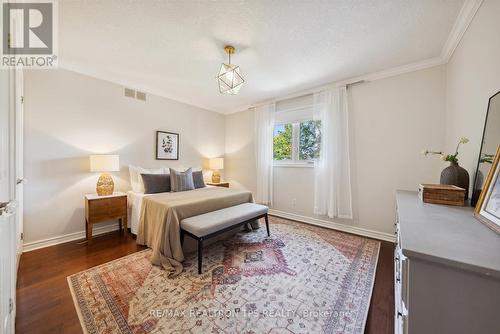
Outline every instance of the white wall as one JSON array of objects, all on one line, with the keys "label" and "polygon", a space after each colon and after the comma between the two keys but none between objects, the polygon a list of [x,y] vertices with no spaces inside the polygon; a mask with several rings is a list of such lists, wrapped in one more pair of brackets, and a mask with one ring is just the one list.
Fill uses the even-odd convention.
[{"label": "white wall", "polygon": [[[446,73],[444,65],[354,86],[349,89],[350,103],[351,156],[352,164],[354,220],[334,220],[338,223],[390,234],[393,234],[395,189],[416,190],[420,182],[438,182],[440,169],[445,166],[437,157],[425,158],[419,153],[423,148],[440,149],[444,144],[445,86]],[[245,111],[226,116],[226,174],[231,183],[255,190],[255,168],[253,136],[253,111]],[[313,168],[274,167],[274,209],[303,216],[313,217]],[[326,217],[315,217],[326,220]]]},{"label": "white wall", "polygon": [[[146,102],[123,97],[123,87],[115,84],[63,70],[34,70],[25,72],[25,176],[28,182],[25,186],[25,243],[31,242],[85,230],[84,207],[84,194],[94,192],[98,174],[89,172],[88,155],[96,153],[112,153],[120,155],[121,171],[114,174],[116,192],[130,190],[127,164],[134,164],[146,167],[171,166],[201,166],[204,158],[224,155],[225,124],[223,115],[149,94]],[[155,161],[155,130],[173,131],[180,134],[180,158],[179,162]]]},{"label": "white wall", "polygon": [[[181,132],[181,161],[170,165],[201,165],[201,158],[221,155],[226,151],[225,172],[232,185],[255,191],[254,130],[254,117],[251,110],[225,116],[150,95],[146,103],[124,98],[121,86],[61,70],[53,71],[30,71],[26,73],[25,165],[26,177],[25,242],[33,241],[83,230],[83,194],[93,192],[97,176],[88,172],[87,155],[93,153],[119,153],[123,168],[116,178],[117,190],[128,190],[128,173],[124,165],[132,163],[154,167],[166,164],[154,159],[154,131],[158,129]],[[438,182],[440,170],[446,166],[436,158],[424,158],[418,152],[423,148],[453,150],[458,138],[466,136],[472,141],[461,149],[460,162],[473,175],[477,160],[488,98],[500,89],[500,19],[500,1],[485,0],[448,64],[354,86],[349,91],[351,102],[351,151],[355,220],[335,222],[392,234],[395,189],[415,189],[419,182]],[[275,209],[300,215],[312,217],[312,168],[276,168],[274,190]]]},{"label": "white wall", "polygon": [[256,177],[255,158],[254,125],[254,115],[253,111],[247,110],[242,112],[226,115],[225,124],[226,131],[225,136],[225,171],[227,181],[231,182],[231,186],[251,190],[255,195],[256,189],[256,185],[255,181]]},{"label": "white wall", "polygon": [[500,1],[492,0],[485,0],[479,9],[447,66],[446,146],[447,151],[453,151],[459,138],[464,136],[470,138],[470,143],[462,147],[459,156],[459,163],[468,170],[471,178],[471,188],[478,159],[488,102],[489,98],[500,90]]}]

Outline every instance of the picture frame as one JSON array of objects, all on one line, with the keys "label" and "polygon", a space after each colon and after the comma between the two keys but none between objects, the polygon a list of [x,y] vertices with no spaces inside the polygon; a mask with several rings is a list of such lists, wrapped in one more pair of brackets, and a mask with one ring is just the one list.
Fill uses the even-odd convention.
[{"label": "picture frame", "polygon": [[162,131],[156,131],[156,160],[179,160],[179,134],[170,132]]},{"label": "picture frame", "polygon": [[500,146],[499,146],[496,153],[492,166],[485,181],[484,186],[474,211],[474,216],[484,224],[498,234],[500,234],[500,156]]}]

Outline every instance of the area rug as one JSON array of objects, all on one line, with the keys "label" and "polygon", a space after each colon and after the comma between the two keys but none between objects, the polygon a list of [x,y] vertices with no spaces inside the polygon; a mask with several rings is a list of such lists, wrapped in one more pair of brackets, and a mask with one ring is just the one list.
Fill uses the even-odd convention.
[{"label": "area rug", "polygon": [[380,243],[373,240],[328,229],[271,217],[271,238],[266,237],[265,228],[237,234],[229,240],[215,243],[206,247],[203,262],[203,274],[198,276],[196,254],[188,254],[184,263],[184,273],[170,280],[161,269],[150,264],[151,250],[145,250],[67,277],[78,315],[85,333],[256,333],[363,333],[371,297]]}]

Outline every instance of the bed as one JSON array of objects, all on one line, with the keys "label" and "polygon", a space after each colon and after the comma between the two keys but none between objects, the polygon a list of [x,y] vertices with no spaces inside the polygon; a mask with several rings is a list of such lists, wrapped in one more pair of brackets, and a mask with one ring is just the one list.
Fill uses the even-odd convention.
[{"label": "bed", "polygon": [[[165,193],[155,194],[144,194],[143,192],[139,192],[132,190],[127,191],[128,207],[128,221],[131,231],[135,235],[137,236],[140,219],[143,198],[147,196],[157,196]],[[213,188],[214,186],[207,185],[206,188]],[[203,189],[196,189],[191,191],[198,191]]]},{"label": "bed", "polygon": [[141,210],[142,200],[145,196],[152,196],[142,193],[131,190],[127,192],[128,206],[128,220],[131,231],[134,235],[137,235],[138,228],[140,217]]},{"label": "bed", "polygon": [[131,191],[128,192],[131,228],[132,232],[137,235],[137,243],[152,248],[153,252],[151,260],[153,264],[161,266],[166,270],[169,277],[175,277],[183,271],[182,263],[184,256],[180,240],[180,221],[185,218],[253,201],[252,192],[245,190],[239,190],[230,188],[214,187],[208,187],[188,191],[151,194],[144,194]]}]

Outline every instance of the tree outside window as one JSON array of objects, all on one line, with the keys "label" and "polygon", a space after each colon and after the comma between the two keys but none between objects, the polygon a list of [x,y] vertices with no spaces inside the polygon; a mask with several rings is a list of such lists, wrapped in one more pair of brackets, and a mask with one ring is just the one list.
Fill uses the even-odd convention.
[{"label": "tree outside window", "polygon": [[321,121],[308,120],[306,121],[293,123],[279,124],[275,125],[273,143],[273,152],[274,160],[278,161],[295,163],[300,162],[311,162],[314,160],[319,158],[321,138]]},{"label": "tree outside window", "polygon": [[273,150],[273,154],[274,160],[292,160],[292,124],[279,124],[274,127]]},{"label": "tree outside window", "polygon": [[321,135],[321,121],[317,120],[317,121],[312,120],[300,123],[299,140],[299,160],[314,160],[319,158],[320,151]]}]

